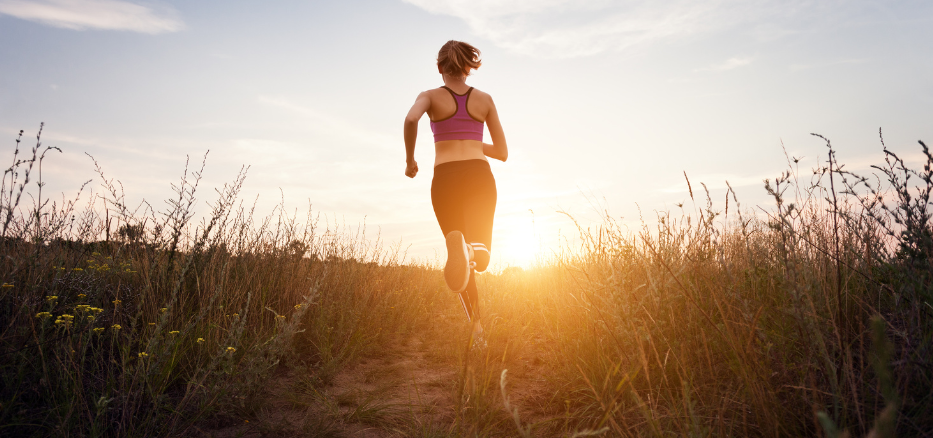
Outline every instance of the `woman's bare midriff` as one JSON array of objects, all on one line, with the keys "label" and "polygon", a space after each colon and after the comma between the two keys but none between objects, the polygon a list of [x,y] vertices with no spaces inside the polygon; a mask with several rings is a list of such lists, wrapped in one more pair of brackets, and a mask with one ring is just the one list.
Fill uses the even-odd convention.
[{"label": "woman's bare midriff", "polygon": [[486,160],[483,150],[483,143],[476,140],[447,140],[435,142],[435,167],[441,164],[454,161],[481,159]]}]

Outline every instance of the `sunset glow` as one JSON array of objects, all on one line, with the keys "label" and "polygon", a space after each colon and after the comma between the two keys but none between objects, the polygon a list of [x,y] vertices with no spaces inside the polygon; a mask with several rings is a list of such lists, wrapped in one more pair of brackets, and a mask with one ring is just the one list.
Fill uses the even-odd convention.
[{"label": "sunset glow", "polygon": [[[472,42],[483,51],[483,64],[468,83],[495,96],[510,148],[508,163],[492,163],[499,190],[493,261],[503,266],[528,264],[537,252],[553,253],[560,237],[576,233],[563,210],[586,223],[600,219],[599,209],[630,222],[682,203],[688,196],[684,172],[694,181],[694,191],[705,181],[714,200],[723,200],[727,180],[745,206],[767,201],[760,182],[778,173],[786,161],[782,147],[808,167],[817,165],[825,147],[810,132],[829,134],[848,163],[870,163],[878,156],[877,130],[883,126],[888,144],[896,148],[932,136],[930,6],[926,3],[845,2],[845,6],[806,2],[656,2],[636,3],[574,2],[422,1],[277,4],[240,6],[162,2],[154,5],[123,1],[0,1],[0,90],[0,132],[10,140],[21,128],[33,136],[40,122],[47,122],[46,141],[64,150],[46,169],[58,176],[46,189],[70,194],[95,172],[86,152],[125,187],[131,204],[168,198],[187,156],[200,157],[209,149],[204,193],[231,180],[242,165],[250,165],[245,191],[258,198],[257,211],[268,212],[284,198],[286,209],[311,209],[344,224],[364,224],[387,241],[402,241],[413,259],[433,259],[443,246],[428,197],[434,153],[427,119],[421,120],[416,157],[423,172],[413,180],[405,179],[401,120],[418,92],[441,84],[433,61],[439,45],[452,37]],[[531,210],[535,211],[535,232],[530,234]]]},{"label": "sunset glow", "polygon": [[931,0],[308,0],[294,1],[146,0],[0,0],[0,201],[0,435],[12,437],[710,437],[914,437],[933,432],[933,15]]},{"label": "sunset glow", "polygon": [[509,265],[527,268],[532,266],[538,257],[543,255],[541,245],[532,222],[529,218],[509,220],[504,223],[497,224],[497,230],[501,230],[501,238],[497,236],[495,242],[497,254],[501,251],[502,269]]}]

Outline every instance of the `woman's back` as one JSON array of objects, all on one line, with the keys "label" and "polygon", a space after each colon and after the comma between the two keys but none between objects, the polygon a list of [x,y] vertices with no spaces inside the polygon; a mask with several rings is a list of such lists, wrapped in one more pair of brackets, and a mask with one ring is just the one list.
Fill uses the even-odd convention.
[{"label": "woman's back", "polygon": [[[414,148],[417,136],[418,122],[425,113],[432,120],[432,128],[435,132],[435,166],[452,161],[477,160],[486,161],[486,157],[505,161],[508,156],[508,148],[494,101],[489,94],[465,85],[471,70],[480,67],[479,50],[465,43],[449,40],[438,54],[438,72],[442,75],[444,86],[420,93],[405,119],[404,132],[406,148],[406,175],[413,178],[418,172],[417,163],[414,159]],[[491,144],[483,143],[483,125],[488,128]]]},{"label": "woman's back", "polygon": [[472,118],[479,122],[485,122],[491,106],[492,100],[490,95],[477,89],[464,85],[463,89],[459,90],[452,87],[445,88],[441,87],[427,91],[431,104],[430,108],[427,112],[430,120],[434,122],[446,119],[454,115],[458,109],[457,103],[451,92],[458,95],[466,95],[469,91],[469,97],[466,101],[467,111]]}]

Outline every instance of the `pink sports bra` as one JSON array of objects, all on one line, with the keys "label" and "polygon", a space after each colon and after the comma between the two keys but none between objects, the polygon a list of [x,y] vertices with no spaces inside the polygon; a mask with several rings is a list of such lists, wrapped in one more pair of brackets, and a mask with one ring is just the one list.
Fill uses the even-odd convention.
[{"label": "pink sports bra", "polygon": [[473,118],[467,111],[467,105],[473,86],[463,95],[457,95],[449,87],[443,86],[454,98],[456,102],[457,108],[456,112],[451,116],[441,120],[437,121],[432,120],[430,123],[435,142],[450,140],[476,140],[482,142],[483,138],[483,131],[484,123]]}]

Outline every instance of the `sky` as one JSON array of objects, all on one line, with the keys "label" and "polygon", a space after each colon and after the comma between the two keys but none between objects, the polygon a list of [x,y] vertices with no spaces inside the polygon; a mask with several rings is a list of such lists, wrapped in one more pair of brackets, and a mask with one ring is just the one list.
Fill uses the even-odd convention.
[{"label": "sky", "polygon": [[96,178],[91,154],[108,176],[120,180],[131,203],[144,199],[159,207],[182,173],[187,155],[196,163],[209,150],[199,209],[205,213],[217,187],[233,180],[242,165],[250,165],[243,198],[259,197],[259,210],[268,212],[283,199],[288,209],[312,209],[331,222],[366,227],[367,234],[401,246],[411,261],[437,261],[446,254],[430,201],[433,149],[427,117],[421,120],[416,156],[421,172],[415,179],[406,178],[402,120],[419,92],[443,85],[435,66],[437,50],[449,39],[467,41],[483,51],[483,65],[467,82],[494,96],[511,152],[506,163],[490,160],[499,192],[493,243],[493,270],[529,264],[551,254],[577,233],[571,216],[584,226],[598,225],[604,212],[636,231],[659,212],[693,212],[684,173],[697,193],[702,181],[721,210],[727,180],[745,207],[771,205],[761,183],[787,168],[785,149],[807,171],[825,160],[826,144],[809,133],[817,132],[831,139],[841,162],[851,170],[865,170],[882,159],[879,126],[890,149],[913,159],[919,156],[918,140],[933,142],[933,1],[800,0],[698,1],[519,0],[245,1],[0,0],[0,144],[9,160],[19,130],[32,137],[45,121],[44,143],[63,150],[46,161],[46,192],[72,194],[84,181]]}]

